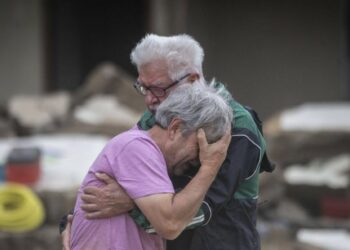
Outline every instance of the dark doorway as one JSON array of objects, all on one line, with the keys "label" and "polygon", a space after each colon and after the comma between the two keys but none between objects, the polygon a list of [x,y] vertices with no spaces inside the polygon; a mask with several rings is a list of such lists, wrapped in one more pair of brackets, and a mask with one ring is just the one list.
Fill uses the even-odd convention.
[{"label": "dark doorway", "polygon": [[132,74],[136,74],[135,70],[130,63],[129,56],[131,50],[145,33],[147,27],[146,23],[147,7],[146,1],[138,0],[117,1],[77,0],[72,1],[64,0],[51,0],[45,2],[44,12],[46,15],[46,34],[47,46],[46,50],[47,74],[47,78],[46,90],[50,91],[57,90],[74,90],[81,84],[88,73],[101,62],[109,61],[115,63]]}]

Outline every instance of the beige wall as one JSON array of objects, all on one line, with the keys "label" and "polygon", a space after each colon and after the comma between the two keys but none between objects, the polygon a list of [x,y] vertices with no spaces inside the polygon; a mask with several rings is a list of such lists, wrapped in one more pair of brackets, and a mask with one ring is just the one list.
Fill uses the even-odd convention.
[{"label": "beige wall", "polygon": [[43,82],[43,61],[42,59],[43,45],[41,23],[41,17],[40,0],[0,0],[0,84],[1,88],[0,95],[0,103],[4,104],[8,98],[14,94],[25,93],[38,93],[41,91]]},{"label": "beige wall", "polygon": [[313,101],[321,101],[342,100],[349,97],[346,80],[345,24],[343,1],[323,0],[316,1],[312,0],[227,0],[213,1],[189,0],[188,33],[192,34],[203,46],[206,52],[205,65],[205,70],[207,78],[215,77],[219,80],[227,83],[237,99],[256,108],[265,118],[284,108],[306,102]]}]

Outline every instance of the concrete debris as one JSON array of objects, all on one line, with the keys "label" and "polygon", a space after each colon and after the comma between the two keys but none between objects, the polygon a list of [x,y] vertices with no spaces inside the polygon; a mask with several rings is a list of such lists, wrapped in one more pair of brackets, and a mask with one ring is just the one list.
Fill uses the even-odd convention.
[{"label": "concrete debris", "polygon": [[324,229],[320,230],[314,229],[302,229],[298,231],[297,236],[298,241],[306,243],[327,250],[348,250],[350,245],[350,234],[348,231],[339,229]]},{"label": "concrete debris", "polygon": [[[278,164],[277,171],[272,173],[275,178],[269,177],[261,178],[261,197],[280,197],[268,207],[259,207],[260,220],[264,220],[266,225],[264,230],[270,233],[261,233],[263,248],[270,249],[285,249],[349,249],[348,234],[337,234],[324,234],[324,230],[337,229],[350,230],[350,107],[350,103],[330,103],[328,104],[307,104],[282,112],[264,123],[264,133],[267,140],[269,157]],[[284,237],[284,242],[278,245],[273,242],[280,237]],[[340,242],[344,240],[342,244],[329,245],[329,241]],[[276,183],[276,178],[280,178],[279,189]],[[286,228],[287,234],[279,235]],[[310,229],[316,231],[304,231]]]},{"label": "concrete debris", "polygon": [[82,86],[75,92],[73,100],[73,107],[80,105],[90,97],[94,95],[103,94],[109,94],[115,96],[119,102],[129,107],[138,112],[142,112],[145,108],[144,102],[142,97],[138,95],[133,87],[133,84],[136,79],[132,77],[119,67],[112,63],[107,62],[99,65],[94,69],[91,72],[86,78],[86,79]]},{"label": "concrete debris", "polygon": [[69,94],[65,92],[60,92],[58,93],[38,96],[28,95],[18,95],[11,98],[8,104],[8,112],[11,117],[16,120],[19,126],[23,127],[35,132],[40,132],[50,130],[54,130],[57,126],[57,124],[62,123],[66,118],[68,114],[70,106],[70,102],[71,98]]},{"label": "concrete debris", "polygon": [[[4,165],[4,160],[11,148],[15,146],[38,146],[43,153],[41,164],[41,179],[32,187],[44,203],[47,215],[46,223],[42,228],[28,234],[12,235],[0,233],[0,249],[61,249],[60,239],[58,234],[57,225],[61,217],[74,207],[76,192],[90,165],[108,140],[107,137],[115,135],[132,127],[139,119],[144,108],[143,98],[137,95],[132,86],[134,79],[113,64],[107,63],[98,66],[87,78],[84,85],[71,97],[65,93],[60,93],[38,97],[30,96],[19,96],[12,98],[8,106],[10,116],[23,127],[30,128],[30,133],[37,132],[55,131],[56,135],[35,136],[24,138],[11,138],[0,140],[0,165]],[[299,228],[319,229],[342,228],[350,229],[350,217],[345,211],[349,199],[350,173],[350,127],[347,122],[350,116],[347,103],[339,105],[304,105],[275,117],[265,123],[264,130],[271,159],[279,165],[272,174],[262,173],[260,180],[260,186],[258,230],[261,235],[262,249],[277,250],[306,250],[339,249],[326,244],[320,245],[311,239],[318,238],[305,230],[297,232]],[[328,239],[348,238],[343,235],[333,236]],[[318,236],[323,233],[314,231]],[[330,208],[330,204],[339,206]]]},{"label": "concrete debris", "polygon": [[74,112],[74,118],[81,122],[96,126],[103,125],[110,125],[126,127],[130,128],[137,123],[141,116],[141,113],[137,113],[132,109],[120,103],[114,96],[108,95],[97,95],[87,100],[83,105],[77,107]]},{"label": "concrete debris", "polygon": [[304,164],[316,158],[326,158],[350,152],[350,104],[344,103],[334,104],[313,104],[303,105],[294,109],[286,111],[277,116],[273,117],[269,120],[265,122],[264,129],[264,133],[267,139],[268,151],[271,158],[274,161],[281,167],[285,167],[292,164]]},{"label": "concrete debris", "polygon": [[282,130],[289,131],[312,131],[310,132],[319,131],[341,131],[350,132],[350,103],[343,102],[345,103],[310,103],[304,104],[292,109],[284,111],[281,116],[281,126]]},{"label": "concrete debris", "polygon": [[60,92],[52,94],[38,96],[26,95],[18,95],[11,98],[8,104],[8,112],[13,122],[13,126],[16,134],[21,136],[49,132],[73,132],[100,133],[110,135],[114,135],[130,128],[137,122],[145,108],[143,97],[138,95],[133,86],[135,79],[129,75],[119,67],[111,63],[102,63],[93,70],[87,77],[83,85],[72,94],[72,98],[67,92]]},{"label": "concrete debris", "polygon": [[324,250],[324,248],[317,247],[303,242],[296,241],[295,237],[295,233],[293,229],[288,224],[279,222],[259,220],[257,226],[258,231],[261,237],[261,249],[272,250],[282,250],[280,249],[287,250]]},{"label": "concrete debris", "polygon": [[312,216],[326,216],[345,217],[350,216],[350,211],[344,212],[349,205],[348,204],[349,195],[348,191],[350,187],[350,155],[339,155],[339,156],[327,159],[316,159],[307,164],[292,165],[285,170],[284,177],[286,184],[286,191],[287,195],[304,206]]},{"label": "concrete debris", "polygon": [[316,186],[325,186],[336,189],[342,188],[346,188],[350,187],[350,155],[340,155],[326,160],[316,159],[312,161],[306,165],[293,165],[289,166],[286,170],[284,174],[285,179],[288,184],[293,185],[304,184]]}]

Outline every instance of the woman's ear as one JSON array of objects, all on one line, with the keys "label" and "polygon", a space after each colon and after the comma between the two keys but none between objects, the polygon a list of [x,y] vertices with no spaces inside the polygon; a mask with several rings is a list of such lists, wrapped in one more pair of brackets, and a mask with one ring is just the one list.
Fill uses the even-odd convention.
[{"label": "woman's ear", "polygon": [[174,140],[172,139],[176,139],[175,138],[178,133],[181,133],[181,127],[182,121],[180,119],[176,118],[174,118],[170,123],[170,124],[167,129],[168,129],[168,135],[169,139]]}]

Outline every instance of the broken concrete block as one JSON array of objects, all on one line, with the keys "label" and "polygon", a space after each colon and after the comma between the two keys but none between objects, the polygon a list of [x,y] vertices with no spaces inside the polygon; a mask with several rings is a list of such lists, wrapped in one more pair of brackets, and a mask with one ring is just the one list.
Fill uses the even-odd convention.
[{"label": "broken concrete block", "polygon": [[121,104],[115,96],[109,95],[97,95],[90,98],[82,105],[77,107],[74,111],[74,118],[83,123],[84,123],[96,126],[103,125],[112,125],[116,127],[120,126],[123,127],[130,128],[136,124],[141,117],[141,113],[137,113],[132,109],[125,105]]},{"label": "broken concrete block", "polygon": [[297,164],[289,166],[284,173],[284,178],[286,182],[286,192],[289,197],[293,198],[309,210],[310,213],[314,215],[321,215],[321,206],[325,198],[336,197],[346,199],[350,197],[348,191],[350,187],[350,155],[340,155],[329,159],[316,159],[307,164]]},{"label": "broken concrete block", "polygon": [[95,95],[108,94],[113,96],[117,98],[119,102],[128,107],[138,112],[142,112],[145,108],[144,100],[142,96],[138,95],[133,86],[133,83],[137,80],[126,72],[115,64],[108,62],[99,65],[94,69],[90,73],[86,78],[82,86],[75,92],[73,100],[74,101],[73,106],[82,105],[86,100]]},{"label": "broken concrete block", "polygon": [[350,103],[339,103],[319,104],[315,104],[307,104],[285,111],[265,122],[264,129],[264,133],[267,140],[268,152],[272,160],[280,166],[284,167],[291,164],[298,163],[306,163],[316,158],[321,158],[332,157],[344,153],[350,153]]},{"label": "broken concrete block", "polygon": [[11,98],[8,104],[8,112],[11,118],[15,120],[18,126],[24,128],[30,132],[40,132],[51,131],[55,129],[57,125],[63,122],[66,118],[68,114],[70,107],[70,94],[63,92],[53,94],[37,96],[27,95],[18,95]]}]

